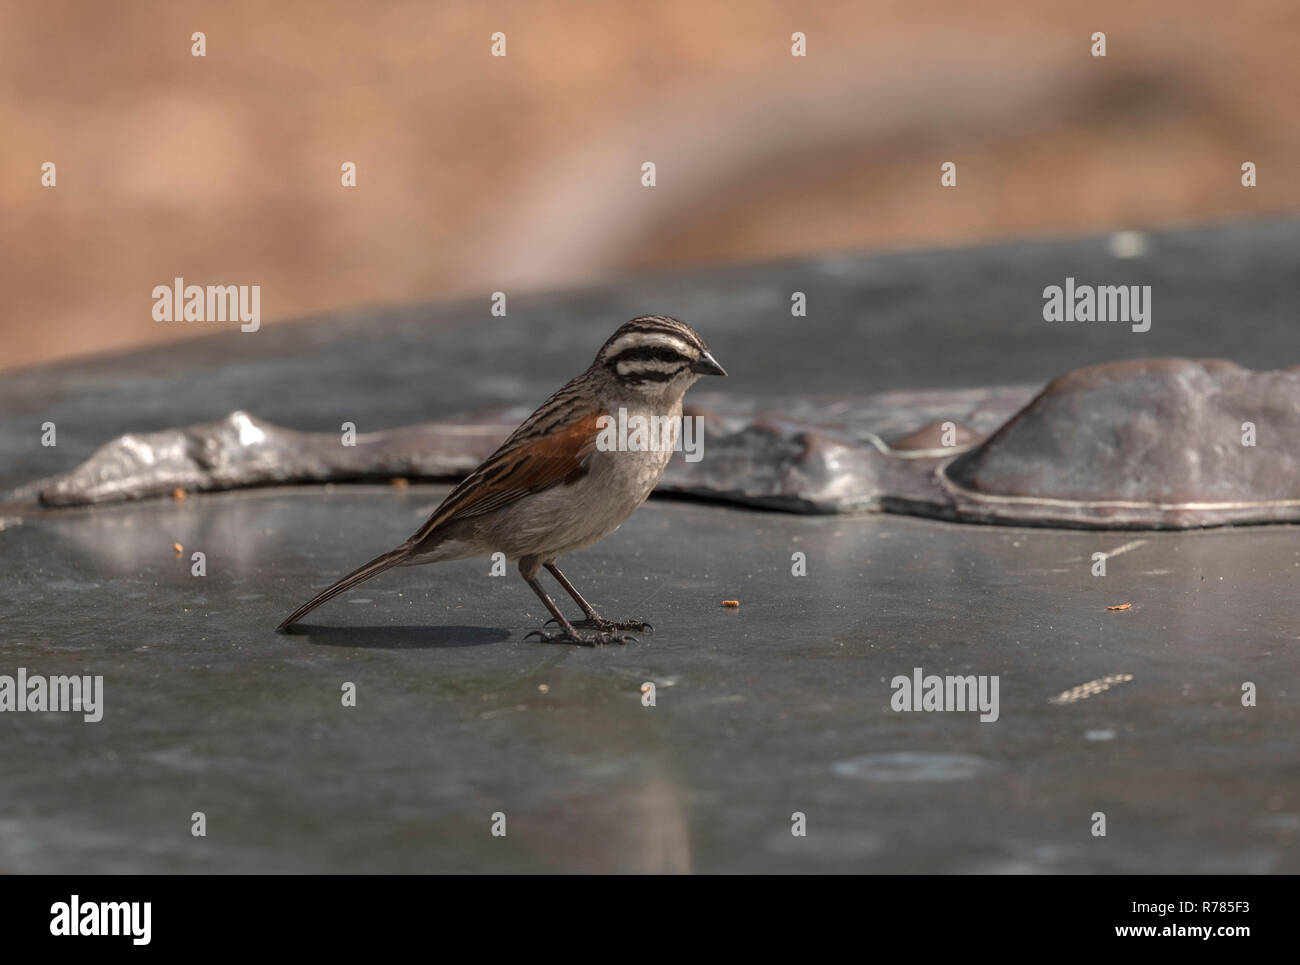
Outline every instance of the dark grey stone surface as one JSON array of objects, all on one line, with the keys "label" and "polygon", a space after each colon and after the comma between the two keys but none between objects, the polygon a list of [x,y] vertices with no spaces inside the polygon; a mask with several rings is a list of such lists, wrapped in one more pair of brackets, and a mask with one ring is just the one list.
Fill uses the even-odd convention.
[{"label": "dark grey stone surface", "polygon": [[[491,578],[486,560],[398,570],[313,613],[303,635],[275,635],[270,628],[305,595],[405,536],[446,487],[343,487],[258,490],[76,510],[0,515],[0,672],[104,674],[105,718],[93,725],[71,715],[0,713],[0,871],[758,870],[1296,872],[1300,823],[1295,596],[1300,547],[1294,527],[1150,535],[975,527],[893,517],[802,517],[655,499],[605,542],[568,560],[566,571],[608,615],[649,618],[658,629],[629,647],[587,651],[523,642],[542,610],[517,577]],[[511,296],[509,319],[487,319],[485,303],[362,314],[0,378],[0,489],[68,469],[109,436],[212,419],[241,407],[301,430],[392,426],[485,405],[534,402],[583,365],[615,324],[642,311],[669,311],[698,325],[744,395],[1031,383],[1088,362],[1163,355],[1222,356],[1258,369],[1300,362],[1300,225],[1243,225],[1153,236],[1149,258],[1114,263],[1100,240],[753,266],[629,280],[582,292]],[[1069,275],[1097,283],[1154,285],[1153,330],[1043,323],[1041,289]],[[890,711],[890,679],[920,666],[928,673],[999,674],[1001,717]],[[1048,698],[1115,674],[1133,678],[1071,703]],[[791,290],[809,292],[810,318],[788,317]],[[40,423],[57,422],[59,447],[40,447]],[[1092,553],[1115,551],[1102,578],[1091,576]],[[207,577],[190,576],[189,553],[207,553]],[[207,838],[189,836],[192,812],[207,814]],[[807,814],[807,837],[790,836],[791,812]],[[1258,707],[1240,705],[1244,681],[1258,685]],[[359,706],[341,707],[340,687],[355,682]],[[504,840],[488,833],[495,811],[508,819]],[[657,683],[657,706],[641,706],[644,681]],[[791,575],[793,552],[807,553],[807,576]],[[1090,834],[1095,811],[1106,812],[1107,837]]]}]

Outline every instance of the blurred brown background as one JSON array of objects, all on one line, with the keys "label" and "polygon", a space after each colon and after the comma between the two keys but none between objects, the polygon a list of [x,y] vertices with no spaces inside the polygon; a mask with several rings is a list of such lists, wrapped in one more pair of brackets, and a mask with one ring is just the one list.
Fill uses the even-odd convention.
[{"label": "blurred brown background", "polygon": [[[343,307],[457,295],[480,297],[487,318],[490,292],[550,288],[628,270],[781,256],[834,248],[914,247],[1196,222],[1298,211],[1300,2],[1285,0],[1048,3],[993,0],[803,3],[792,1],[549,2],[63,2],[2,0],[0,11],[0,368],[218,330],[211,325],[153,322],[151,289],[179,275],[194,284],[261,284],[263,324]],[[940,189],[939,165],[957,162],[958,188]],[[1258,164],[1259,188],[1240,187],[1240,165]],[[358,188],[340,187],[342,162],[358,164]],[[1108,57],[1090,57],[1091,33],[1107,33]],[[40,186],[41,162],[57,163],[58,187]],[[508,56],[489,57],[492,32],[506,32]],[[657,163],[658,187],[640,186],[640,164]],[[792,32],[808,35],[808,57],[790,56]],[[191,33],[206,32],[207,57],[191,57]]]}]

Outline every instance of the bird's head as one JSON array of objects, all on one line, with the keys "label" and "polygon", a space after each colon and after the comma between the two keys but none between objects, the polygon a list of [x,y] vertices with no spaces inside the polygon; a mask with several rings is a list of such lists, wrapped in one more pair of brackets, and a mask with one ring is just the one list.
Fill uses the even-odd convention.
[{"label": "bird's head", "polygon": [[607,373],[624,392],[654,400],[677,401],[701,375],[727,375],[725,371],[709,351],[701,336],[688,325],[676,319],[661,315],[643,315],[626,322],[608,339],[597,355],[592,367]]}]

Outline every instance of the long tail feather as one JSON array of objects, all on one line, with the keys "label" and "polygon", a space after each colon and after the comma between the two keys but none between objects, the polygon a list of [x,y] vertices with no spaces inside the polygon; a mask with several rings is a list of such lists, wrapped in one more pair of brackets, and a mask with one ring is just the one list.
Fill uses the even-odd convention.
[{"label": "long tail feather", "polygon": [[411,548],[405,545],[381,555],[360,567],[317,595],[296,610],[278,626],[276,630],[284,630],[296,623],[309,612],[338,595],[405,561],[410,556]]}]

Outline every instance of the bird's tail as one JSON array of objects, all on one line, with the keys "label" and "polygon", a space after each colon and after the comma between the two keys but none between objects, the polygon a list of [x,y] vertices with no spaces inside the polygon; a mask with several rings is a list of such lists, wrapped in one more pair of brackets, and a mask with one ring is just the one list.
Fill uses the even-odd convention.
[{"label": "bird's tail", "polygon": [[411,552],[410,546],[403,545],[376,558],[360,567],[317,595],[297,609],[278,626],[276,630],[284,630],[296,623],[309,612],[338,595],[407,560]]}]

